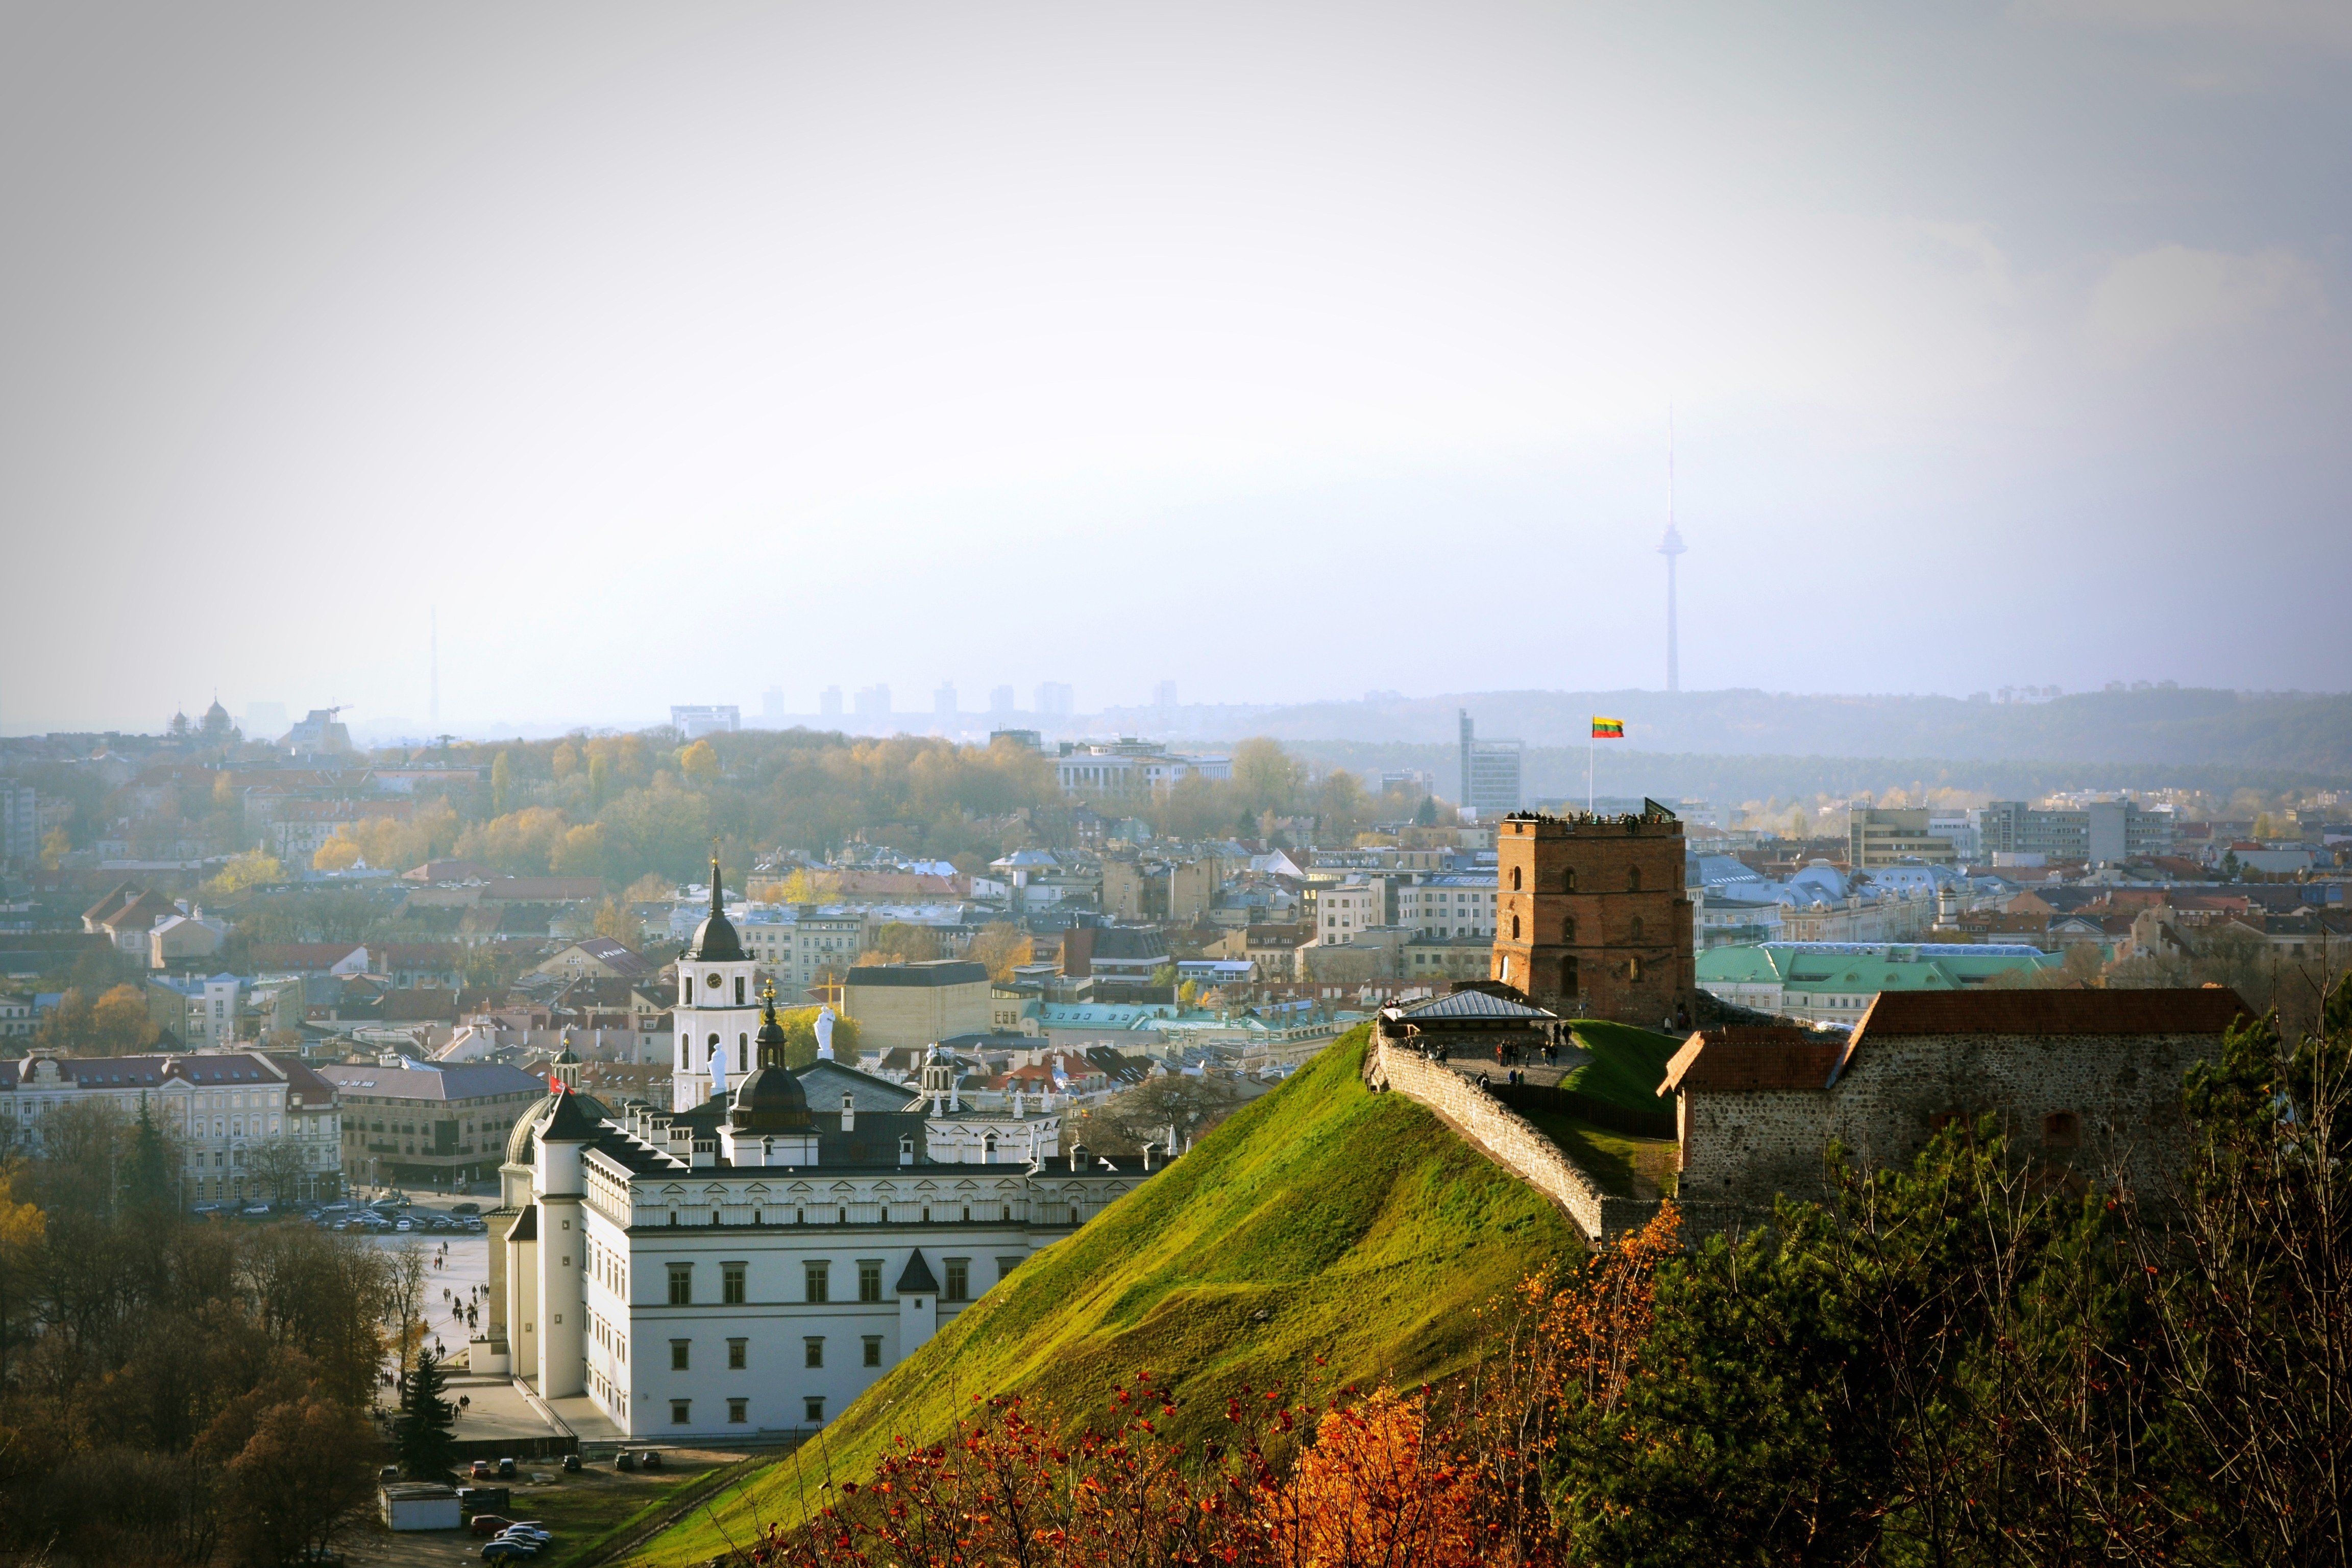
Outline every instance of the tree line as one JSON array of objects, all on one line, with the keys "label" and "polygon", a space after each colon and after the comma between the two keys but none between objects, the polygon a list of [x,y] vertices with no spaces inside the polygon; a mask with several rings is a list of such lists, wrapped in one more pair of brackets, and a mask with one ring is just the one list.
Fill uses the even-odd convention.
[{"label": "tree line", "polygon": [[369,1417],[385,1357],[422,1340],[422,1268],[366,1241],[294,1224],[250,1227],[192,1220],[180,1204],[175,1157],[154,1121],[79,1105],[50,1117],[38,1156],[0,1161],[0,1553],[81,1564],[134,1562],[275,1568],[328,1543],[370,1512],[382,1446]]},{"label": "tree line", "polygon": [[409,816],[350,823],[317,857],[321,868],[408,867],[439,856],[477,861],[510,875],[596,877],[616,892],[649,877],[664,883],[699,877],[715,835],[730,867],[775,847],[822,856],[859,839],[976,869],[1013,847],[1074,846],[1080,806],[1114,820],[1139,818],[1158,836],[1188,839],[1269,836],[1301,816],[1343,838],[1375,819],[1411,817],[1420,797],[1371,795],[1346,771],[1317,776],[1276,742],[1255,738],[1233,748],[1231,780],[1188,777],[1167,790],[1100,790],[1066,798],[1050,758],[1008,739],[983,746],[906,735],[873,740],[798,731],[731,732],[676,745],[651,734],[452,746],[446,758],[488,769],[484,784],[426,792]]}]

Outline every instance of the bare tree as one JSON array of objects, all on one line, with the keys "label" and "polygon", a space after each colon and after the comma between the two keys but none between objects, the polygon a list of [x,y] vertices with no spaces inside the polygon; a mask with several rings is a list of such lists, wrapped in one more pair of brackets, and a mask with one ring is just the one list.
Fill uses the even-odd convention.
[{"label": "bare tree", "polygon": [[390,1254],[383,1298],[382,1321],[392,1326],[395,1349],[403,1375],[406,1375],[415,1352],[424,1340],[426,1302],[426,1270],[425,1254],[412,1242]]},{"label": "bare tree", "polygon": [[296,1140],[281,1135],[251,1146],[247,1152],[247,1168],[257,1181],[268,1190],[274,1201],[282,1205],[293,1201],[303,1177],[310,1173],[307,1152]]}]

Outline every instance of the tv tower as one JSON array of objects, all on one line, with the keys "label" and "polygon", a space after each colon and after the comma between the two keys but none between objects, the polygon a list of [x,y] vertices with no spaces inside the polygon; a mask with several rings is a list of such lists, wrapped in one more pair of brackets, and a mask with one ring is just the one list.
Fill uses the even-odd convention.
[{"label": "tv tower", "polygon": [[1666,690],[1671,693],[1679,691],[1675,573],[1675,559],[1687,549],[1674,521],[1674,443],[1672,409],[1670,405],[1669,415],[1668,507],[1668,524],[1657,552],[1666,557],[1667,571],[1666,617]]}]

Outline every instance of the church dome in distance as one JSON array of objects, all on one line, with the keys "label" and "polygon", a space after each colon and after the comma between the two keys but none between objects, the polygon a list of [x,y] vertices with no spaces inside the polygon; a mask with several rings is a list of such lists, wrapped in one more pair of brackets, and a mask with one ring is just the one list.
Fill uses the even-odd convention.
[{"label": "church dome in distance", "polygon": [[737,933],[723,911],[723,895],[719,861],[714,855],[710,867],[710,895],[708,913],[698,928],[682,960],[693,962],[740,962],[746,957]]}]

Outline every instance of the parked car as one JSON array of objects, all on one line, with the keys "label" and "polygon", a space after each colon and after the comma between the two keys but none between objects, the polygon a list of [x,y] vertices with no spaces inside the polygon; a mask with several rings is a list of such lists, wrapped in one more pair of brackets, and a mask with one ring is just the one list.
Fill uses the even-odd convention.
[{"label": "parked car", "polygon": [[477,1458],[470,1463],[469,1474],[472,1479],[493,1479],[495,1468],[488,1459]]},{"label": "parked car", "polygon": [[582,1469],[582,1462],[579,1455],[575,1453],[567,1453],[562,1457],[562,1468],[567,1473],[580,1473]]},{"label": "parked car", "polygon": [[481,1549],[478,1555],[483,1562],[496,1562],[526,1560],[537,1555],[538,1548],[529,1543],[501,1537],[486,1542]]},{"label": "parked car", "polygon": [[481,1211],[478,1203],[467,1201],[454,1205],[449,1212],[456,1215],[478,1215]]},{"label": "parked car", "polygon": [[487,1513],[474,1515],[468,1522],[468,1529],[475,1536],[488,1537],[495,1536],[510,1526],[513,1521],[500,1515]]},{"label": "parked car", "polygon": [[517,1475],[517,1460],[510,1457],[502,1457],[497,1460],[497,1476],[500,1479],[511,1479]]},{"label": "parked car", "polygon": [[614,1463],[615,1470],[623,1472],[635,1472],[639,1467],[636,1454],[632,1450],[623,1449],[616,1454]]},{"label": "parked car", "polygon": [[659,1469],[663,1468],[661,1455],[657,1450],[648,1449],[643,1452],[641,1461],[643,1468],[648,1470]]},{"label": "parked car", "polygon": [[379,1469],[379,1480],[386,1482],[399,1481],[401,1472],[398,1467],[387,1465]]},{"label": "parked car", "polygon": [[552,1532],[541,1526],[534,1521],[519,1521],[509,1525],[507,1529],[499,1532],[499,1536],[533,1540],[542,1543],[552,1539]]},{"label": "parked car", "polygon": [[411,1220],[404,1217],[395,1223],[393,1227],[396,1232],[406,1233],[414,1231],[415,1227]]}]

